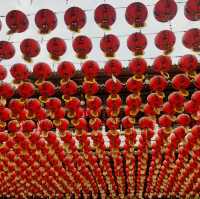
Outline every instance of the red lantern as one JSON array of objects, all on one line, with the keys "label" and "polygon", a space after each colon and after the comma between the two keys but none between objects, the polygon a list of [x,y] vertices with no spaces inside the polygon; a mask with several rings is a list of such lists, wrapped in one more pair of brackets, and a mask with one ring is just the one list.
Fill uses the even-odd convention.
[{"label": "red lantern", "polygon": [[191,29],[190,29],[184,33],[182,41],[184,46],[189,49],[192,49],[194,51],[200,51],[200,29],[198,28],[193,28]]},{"label": "red lantern", "polygon": [[79,36],[77,36],[73,41],[73,45],[72,43],[73,48],[76,53],[78,58],[83,59],[85,59],[88,53],[89,54],[91,52],[92,48],[92,42],[90,38],[86,36],[82,35]]},{"label": "red lantern", "polygon": [[23,98],[28,98],[34,95],[35,91],[35,88],[33,84],[29,82],[24,82],[22,83],[21,83],[17,89],[18,94]]},{"label": "red lantern", "polygon": [[30,74],[26,65],[24,64],[18,63],[16,64],[15,64],[11,67],[10,72],[13,77],[16,81],[23,81],[28,79]]},{"label": "red lantern", "polygon": [[4,82],[0,84],[0,96],[6,99],[11,98],[14,94],[14,90],[12,86],[11,85],[11,84]]},{"label": "red lantern", "polygon": [[66,96],[71,96],[75,94],[76,94],[78,87],[76,83],[77,82],[72,81],[74,80],[70,80],[66,82],[61,84],[60,89],[62,93]]},{"label": "red lantern", "polygon": [[59,60],[59,57],[63,55],[66,52],[67,48],[66,44],[64,40],[64,39],[56,37],[54,37],[50,39],[47,43],[47,49],[50,54],[52,59],[57,60]]},{"label": "red lantern", "polygon": [[74,64],[68,61],[64,61],[60,63],[57,68],[57,72],[60,78],[67,80],[72,77],[75,73],[75,66],[73,65]]},{"label": "red lantern", "polygon": [[66,11],[64,17],[65,24],[67,25],[69,29],[73,31],[77,32],[81,31],[79,30],[84,27],[86,23],[86,15],[85,13],[81,8],[77,7],[72,7],[67,10]]},{"label": "red lantern", "polygon": [[9,108],[3,108],[1,109],[0,110],[0,121],[4,121],[3,122],[10,120],[12,112],[11,111]]},{"label": "red lantern", "polygon": [[80,119],[75,119],[71,121],[74,127],[78,130],[85,130],[87,127],[87,121],[83,118],[78,118]]},{"label": "red lantern", "polygon": [[184,12],[185,16],[188,20],[195,21],[199,21],[200,19],[200,6],[198,0],[187,0],[186,4],[185,5]]},{"label": "red lantern", "polygon": [[96,131],[97,130],[101,128],[102,124],[102,123],[101,119],[97,118],[93,118],[89,120],[89,125],[91,129]]},{"label": "red lantern", "polygon": [[107,34],[109,35],[106,35],[103,37],[102,38],[100,41],[100,46],[101,50],[105,53],[105,56],[109,57],[113,57],[115,53],[116,53],[120,46],[120,42],[117,36],[116,36],[112,34]]},{"label": "red lantern", "polygon": [[150,79],[150,83],[149,84],[150,88],[154,91],[162,91],[166,89],[168,84],[167,80],[162,76],[161,75],[157,75],[155,76]]},{"label": "red lantern", "polygon": [[127,80],[127,83],[126,84],[128,91],[132,92],[136,92],[136,93],[141,91],[143,87],[144,86],[142,81],[137,79],[135,79],[131,77]]},{"label": "red lantern", "polygon": [[29,24],[27,16],[22,12],[18,10],[13,10],[9,12],[6,16],[6,23],[10,30],[9,33],[19,33],[23,32],[28,28]]},{"label": "red lantern", "polygon": [[84,75],[85,76],[89,79],[91,79],[97,76],[100,70],[99,67],[98,63],[92,60],[87,60],[89,61],[84,62],[82,65],[81,69]]},{"label": "red lantern", "polygon": [[131,51],[136,55],[142,55],[145,48],[146,48],[147,44],[147,40],[144,34],[140,33],[141,32],[137,32],[132,34],[128,37],[127,41],[127,45],[129,50]]},{"label": "red lantern", "polygon": [[35,113],[41,108],[41,106],[40,101],[38,99],[34,98],[30,99],[29,98],[26,102],[26,108],[30,111],[28,112]]},{"label": "red lantern", "polygon": [[147,96],[147,101],[150,106],[157,108],[161,107],[161,106],[163,103],[163,98],[155,93],[152,93]]},{"label": "red lantern", "polygon": [[99,90],[99,84],[94,80],[92,81],[84,81],[82,85],[83,94],[84,93],[87,95],[92,96],[90,95],[95,95]]},{"label": "red lantern", "polygon": [[199,74],[197,75],[196,75],[194,84],[199,90],[200,88],[200,74]]},{"label": "red lantern", "polygon": [[41,34],[45,34],[50,32],[56,28],[57,24],[57,18],[53,11],[52,11],[48,9],[42,9],[38,11],[35,16],[35,23],[36,25],[39,29]]},{"label": "red lantern", "polygon": [[111,130],[115,130],[119,128],[119,118],[115,118],[111,117],[107,119],[106,122],[106,126]]},{"label": "red lantern", "polygon": [[184,95],[188,95],[188,92],[185,90],[189,88],[190,84],[190,79],[184,74],[178,74],[174,76],[172,80],[172,85],[175,89],[180,90],[182,91]]},{"label": "red lantern", "polygon": [[110,25],[111,27],[114,23],[116,19],[116,12],[114,7],[109,4],[103,4],[99,5],[95,10],[94,17],[96,23],[102,28],[106,29],[110,29]]},{"label": "red lantern", "polygon": [[87,98],[86,104],[87,102],[87,107],[91,109],[96,110],[101,107],[102,103],[102,101],[100,97],[96,96],[91,96],[93,97]]},{"label": "red lantern", "polygon": [[20,47],[20,49],[24,56],[24,59],[29,62],[31,61],[31,58],[36,57],[40,52],[40,46],[38,42],[36,40],[32,39],[25,39],[21,42]]},{"label": "red lantern", "polygon": [[26,135],[30,135],[30,134],[36,127],[36,125],[34,121],[30,120],[25,120],[27,121],[22,122],[22,130],[25,134]]},{"label": "red lantern", "polygon": [[110,59],[112,60],[107,61],[104,67],[105,74],[109,76],[113,76],[112,75],[116,76],[116,77],[120,75],[122,71],[122,64],[119,60],[115,59]]},{"label": "red lantern", "polygon": [[44,119],[39,121],[39,126],[42,132],[43,131],[47,132],[50,131],[53,127],[53,122],[52,124],[51,120],[47,119]]},{"label": "red lantern", "polygon": [[53,97],[51,98],[49,98],[46,103],[46,108],[49,109],[54,112],[60,108],[61,106],[61,100],[59,98]]},{"label": "red lantern", "polygon": [[19,99],[11,99],[9,102],[9,108],[11,109],[12,113],[17,114],[24,109],[24,103]]},{"label": "red lantern", "polygon": [[200,91],[196,91],[192,94],[191,99],[191,100],[195,102],[199,107],[200,103]]},{"label": "red lantern", "polygon": [[39,92],[41,96],[45,98],[48,97],[53,96],[55,93],[55,85],[49,81],[45,81],[41,83],[38,87]]},{"label": "red lantern", "polygon": [[136,27],[143,27],[147,18],[148,14],[148,11],[146,7],[143,3],[139,2],[133,2],[135,3],[131,3],[126,9],[125,16],[127,22],[131,25],[132,25]]},{"label": "red lantern", "polygon": [[115,82],[113,79],[108,79],[105,83],[105,88],[107,92],[112,94],[116,94],[120,92],[123,86],[121,82],[120,82],[117,78]]},{"label": "red lantern", "polygon": [[11,45],[13,44],[7,41],[0,41],[0,59],[11,59],[15,54],[15,49],[13,45]]},{"label": "red lantern", "polygon": [[190,116],[187,114],[179,114],[177,118],[177,123],[182,126],[188,126],[190,124],[191,120]]},{"label": "red lantern", "polygon": [[7,71],[5,67],[2,65],[0,65],[0,81],[4,80],[5,79],[7,75]]},{"label": "red lantern", "polygon": [[170,21],[176,16],[177,10],[177,5],[175,1],[173,0],[159,0],[156,4],[154,8],[154,15],[156,19],[160,22],[165,22]]},{"label": "red lantern", "polygon": [[170,115],[163,114],[163,115],[159,117],[159,125],[162,127],[168,127],[166,128],[171,127],[172,123],[172,117],[171,119]]},{"label": "red lantern", "polygon": [[179,107],[183,106],[185,99],[183,95],[181,93],[177,91],[178,92],[173,92],[169,94],[168,99],[168,100],[171,104],[171,105],[175,107]]},{"label": "red lantern", "polygon": [[198,111],[198,107],[196,103],[194,101],[190,100],[184,103],[184,108],[185,112],[186,112],[192,115],[196,115],[197,111]]},{"label": "red lantern", "polygon": [[158,49],[163,50],[166,54],[172,51],[173,49],[173,47],[176,41],[176,38],[173,32],[169,30],[164,30],[160,32],[156,35],[155,40],[155,44]]},{"label": "red lantern", "polygon": [[139,125],[141,129],[146,129],[147,128],[154,129],[154,124],[153,120],[148,117],[143,117],[139,119]]},{"label": "red lantern", "polygon": [[36,64],[33,66],[33,74],[35,78],[39,80],[43,80],[47,79],[51,76],[52,72],[51,68],[48,64],[43,62],[40,62]]}]

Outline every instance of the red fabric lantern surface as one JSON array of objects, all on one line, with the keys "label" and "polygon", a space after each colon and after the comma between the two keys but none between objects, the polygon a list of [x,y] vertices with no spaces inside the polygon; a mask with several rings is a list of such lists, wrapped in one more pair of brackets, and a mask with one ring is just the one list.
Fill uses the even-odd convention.
[{"label": "red fabric lantern surface", "polygon": [[64,96],[71,96],[77,93],[78,86],[77,86],[76,82],[72,81],[74,80],[70,80],[66,82],[61,84],[60,89]]},{"label": "red fabric lantern surface", "polygon": [[150,79],[150,83],[149,84],[150,88],[154,91],[164,91],[167,87],[168,83],[167,81],[163,76],[159,75],[156,75]]},{"label": "red fabric lantern surface", "polygon": [[92,96],[86,99],[88,100],[86,101],[87,105],[88,108],[91,109],[95,110],[101,107],[102,103],[102,101],[100,97],[96,96]]},{"label": "red fabric lantern surface", "polygon": [[170,21],[176,16],[177,10],[177,5],[175,1],[173,0],[160,0],[155,4],[154,11],[154,15],[156,19],[160,22],[165,22]]},{"label": "red fabric lantern surface", "polygon": [[36,40],[32,39],[25,39],[21,42],[20,47],[20,49],[23,55],[25,60],[29,62],[31,62],[31,58],[36,57],[40,52],[40,46],[38,42]]},{"label": "red fabric lantern surface", "polygon": [[3,108],[1,109],[0,110],[0,121],[4,121],[3,122],[10,120],[12,112],[11,111],[9,108]]},{"label": "red fabric lantern surface", "polygon": [[15,53],[15,49],[13,45],[11,45],[13,44],[7,41],[0,41],[0,59],[12,59],[10,58],[14,57]]},{"label": "red fabric lantern surface", "polygon": [[73,48],[76,53],[78,58],[83,59],[84,59],[88,56],[86,55],[89,54],[91,52],[92,48],[92,42],[90,38],[84,35],[80,35],[78,36],[74,39],[72,44]]},{"label": "red fabric lantern surface", "polygon": [[147,40],[145,35],[139,32],[137,32],[132,34],[128,37],[127,41],[127,45],[128,49],[134,53],[136,55],[142,55],[145,48],[146,48],[147,44]]},{"label": "red fabric lantern surface", "polygon": [[40,62],[36,64],[33,66],[33,74],[35,78],[39,80],[43,80],[47,79],[51,76],[52,72],[51,68],[48,64],[43,62]]},{"label": "red fabric lantern surface", "polygon": [[108,79],[105,83],[105,88],[108,93],[112,94],[116,94],[120,92],[123,86],[121,82],[120,82],[117,78],[115,82],[113,79]]},{"label": "red fabric lantern surface", "polygon": [[52,96],[55,94],[55,89],[56,89],[54,84],[52,82],[48,81],[43,81],[38,87],[39,92],[43,99],[44,98],[46,100],[45,98]]},{"label": "red fabric lantern surface", "polygon": [[64,39],[58,37],[54,37],[50,39],[47,44],[47,49],[50,54],[52,59],[59,60],[60,55],[61,56],[66,52],[67,48],[66,44],[64,40]]},{"label": "red fabric lantern surface", "polygon": [[139,124],[140,128],[143,129],[148,129],[146,128],[154,129],[154,124],[153,120],[148,117],[142,117],[141,119],[140,117]]},{"label": "red fabric lantern surface", "polygon": [[26,31],[29,25],[29,22],[27,16],[21,11],[17,10],[13,10],[9,12],[6,16],[6,23],[10,30],[9,33],[20,33]]},{"label": "red fabric lantern surface", "polygon": [[172,117],[171,119],[170,115],[164,114],[163,115],[159,117],[159,125],[162,127],[168,127],[166,128],[171,127],[172,123]]},{"label": "red fabric lantern surface", "polygon": [[82,65],[81,69],[85,77],[87,77],[87,79],[91,79],[97,76],[100,70],[98,63],[92,60],[87,60],[89,61],[84,62]]},{"label": "red fabric lantern surface", "polygon": [[79,30],[84,27],[86,23],[86,15],[85,13],[81,8],[77,7],[72,7],[67,10],[66,11],[64,17],[65,24],[67,25],[69,29],[73,31],[77,32],[81,31]]},{"label": "red fabric lantern surface", "polygon": [[197,57],[195,55],[189,54],[185,54],[187,55],[183,55],[179,60],[179,65],[178,65],[180,70],[184,72],[188,72],[195,71],[199,65],[198,62]]},{"label": "red fabric lantern surface", "polygon": [[18,94],[23,98],[25,98],[25,99],[30,97],[34,95],[35,91],[35,88],[33,84],[29,82],[24,82],[20,84],[17,89]]},{"label": "red fabric lantern surface", "polygon": [[158,49],[163,50],[166,54],[172,51],[176,41],[176,38],[173,32],[169,30],[164,30],[160,32],[156,35],[155,40],[155,44]]},{"label": "red fabric lantern surface", "polygon": [[200,6],[198,0],[187,0],[186,4],[185,5],[184,12],[185,16],[188,20],[195,21],[199,21],[200,19]]},{"label": "red fabric lantern surface", "polygon": [[135,79],[131,77],[127,80],[126,84],[128,91],[133,92],[140,92],[142,89],[144,85],[142,81],[137,79]]},{"label": "red fabric lantern surface", "polygon": [[49,98],[46,103],[46,108],[54,112],[60,108],[61,106],[61,100],[60,99],[56,97],[51,97],[53,98]]},{"label": "red fabric lantern surface", "polygon": [[120,75],[122,71],[122,64],[119,60],[115,59],[110,59],[112,60],[107,61],[105,65],[104,66],[104,70],[106,75],[108,76],[112,76],[112,75],[116,76],[116,77]]},{"label": "red fabric lantern surface", "polygon": [[191,100],[195,102],[199,107],[200,103],[200,91],[196,91],[192,94],[191,99]]},{"label": "red fabric lantern surface", "polygon": [[73,65],[74,64],[68,61],[64,61],[60,63],[57,68],[57,72],[60,78],[67,80],[72,77],[75,73],[75,66]]},{"label": "red fabric lantern surface", "polygon": [[197,75],[196,75],[194,84],[199,90],[200,88],[200,74],[199,74]]},{"label": "red fabric lantern surface", "polygon": [[38,28],[39,28],[41,34],[45,34],[50,32],[54,30],[56,28],[57,24],[57,18],[55,14],[52,10],[48,9],[42,9],[38,11],[35,16],[35,23]]},{"label": "red fabric lantern surface", "polygon": [[21,63],[16,63],[18,64],[15,64],[11,67],[10,72],[13,78],[17,81],[23,81],[28,79],[30,74],[26,65]]},{"label": "red fabric lantern surface", "polygon": [[172,106],[177,107],[182,107],[184,103],[185,99],[183,95],[179,92],[177,91],[178,92],[173,92],[169,94],[168,99],[168,100],[171,104]]},{"label": "red fabric lantern surface", "polygon": [[115,9],[112,5],[108,4],[103,4],[99,5],[95,10],[94,17],[96,23],[102,28],[106,29],[110,29],[110,26],[112,26],[116,20],[116,13]]},{"label": "red fabric lantern surface", "polygon": [[0,81],[4,80],[7,76],[7,72],[6,68],[2,65],[0,65]]},{"label": "red fabric lantern surface", "polygon": [[145,59],[141,58],[137,57],[139,58],[135,58],[130,61],[128,66],[129,70],[132,74],[141,76],[142,75],[146,73],[147,71],[147,61],[146,63]]},{"label": "red fabric lantern surface", "polygon": [[[0,96],[6,99],[11,98],[14,94],[14,90],[11,84],[4,82],[0,84]],[[2,106],[1,102],[0,101],[0,106]]]},{"label": "red fabric lantern surface", "polygon": [[184,114],[179,114],[176,121],[179,125],[184,126],[188,126],[190,124],[191,120],[190,116],[187,114],[182,113]]},{"label": "red fabric lantern surface", "polygon": [[32,99],[28,99],[26,102],[26,108],[32,113],[36,113],[41,107],[40,101],[36,98],[30,98]]},{"label": "red fabric lantern surface", "polygon": [[125,16],[127,22],[129,22],[127,23],[136,27],[143,27],[145,24],[146,18],[147,20],[148,12],[147,8],[143,3],[139,2],[135,2],[128,5],[128,7],[126,9]]},{"label": "red fabric lantern surface", "polygon": [[147,100],[148,104],[152,106],[153,107],[157,108],[161,107],[161,106],[163,103],[163,98],[156,94],[156,93],[152,93],[147,96]]},{"label": "red fabric lantern surface", "polygon": [[194,28],[190,29],[184,33],[182,40],[183,44],[185,47],[194,51],[200,51],[200,29],[198,28]]},{"label": "red fabric lantern surface", "polygon": [[99,90],[99,84],[95,81],[84,81],[82,85],[82,87],[83,93],[84,93],[90,96],[93,95],[95,95]]},{"label": "red fabric lantern surface", "polygon": [[120,42],[117,36],[116,36],[112,34],[107,34],[109,35],[106,35],[103,37],[102,38],[100,41],[100,47],[101,49],[104,53],[106,57],[113,57],[115,53],[116,53],[120,46]]}]

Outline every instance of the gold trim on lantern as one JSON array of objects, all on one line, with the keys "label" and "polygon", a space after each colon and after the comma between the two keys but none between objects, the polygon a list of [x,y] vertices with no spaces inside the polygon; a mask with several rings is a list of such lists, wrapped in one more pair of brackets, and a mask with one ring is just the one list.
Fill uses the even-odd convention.
[{"label": "gold trim on lantern", "polygon": [[163,99],[165,97],[165,93],[160,91],[156,91],[156,95],[161,98]]},{"label": "gold trim on lantern", "polygon": [[1,106],[5,106],[7,101],[6,100],[6,99],[1,96],[0,97],[0,104]]},{"label": "gold trim on lantern", "polygon": [[84,82],[87,83],[93,84],[97,82],[96,81],[95,78],[93,78],[90,80],[87,79],[87,77],[84,77]]},{"label": "gold trim on lantern", "polygon": [[170,77],[169,73],[161,71],[161,74],[164,78],[169,79]]},{"label": "gold trim on lantern", "polygon": [[41,79],[37,79],[39,80],[36,80],[34,84],[37,86],[40,86],[43,82],[43,80]]},{"label": "gold trim on lantern", "polygon": [[184,111],[184,107],[176,107],[174,108],[175,112],[180,113],[182,113]]},{"label": "gold trim on lantern", "polygon": [[180,90],[180,91],[183,96],[188,96],[189,94],[189,92],[187,90],[183,89]]},{"label": "gold trim on lantern", "polygon": [[70,111],[67,113],[67,117],[70,118],[74,118],[76,115],[75,111]]},{"label": "gold trim on lantern", "polygon": [[60,126],[61,122],[61,120],[57,119],[55,120],[53,120],[53,124],[57,127],[58,126]]},{"label": "gold trim on lantern", "polygon": [[81,122],[77,119],[72,119],[71,122],[73,126],[78,126],[80,123]]},{"label": "gold trim on lantern", "polygon": [[60,82],[61,85],[69,82],[70,81],[69,77],[68,79],[61,79]]},{"label": "gold trim on lantern", "polygon": [[0,128],[2,128],[6,127],[6,122],[2,121],[0,121]]},{"label": "gold trim on lantern", "polygon": [[188,77],[192,78],[190,79],[195,79],[197,75],[197,72],[195,71],[191,71],[186,73]]},{"label": "gold trim on lantern", "polygon": [[43,96],[39,96],[39,101],[43,103],[46,103],[48,99],[48,97]]},{"label": "gold trim on lantern", "polygon": [[143,74],[134,74],[132,77],[133,80],[136,80],[143,81],[145,77]]}]

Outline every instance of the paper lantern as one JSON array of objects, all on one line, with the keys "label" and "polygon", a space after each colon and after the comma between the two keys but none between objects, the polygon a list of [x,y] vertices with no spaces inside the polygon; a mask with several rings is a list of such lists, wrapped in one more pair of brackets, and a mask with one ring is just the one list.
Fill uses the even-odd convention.
[{"label": "paper lantern", "polygon": [[38,90],[42,98],[41,99],[43,102],[43,99],[45,103],[47,99],[46,98],[54,95],[55,93],[55,89],[56,89],[54,84],[52,82],[48,81],[43,81],[42,83],[38,85]]},{"label": "paper lantern", "polygon": [[67,96],[71,96],[77,93],[78,87],[76,83],[77,82],[72,81],[74,80],[70,80],[66,82],[61,84],[60,89],[60,90],[63,94],[63,95]]},{"label": "paper lantern", "polygon": [[75,73],[75,66],[73,65],[74,64],[68,61],[64,61],[60,63],[57,68],[57,72],[60,78],[67,80],[72,77]]},{"label": "paper lantern", "polygon": [[43,80],[47,79],[51,76],[52,72],[51,68],[48,64],[43,62],[38,62],[40,63],[36,63],[33,67],[33,74],[35,78],[39,80]]},{"label": "paper lantern", "polygon": [[53,98],[49,98],[46,103],[47,104],[45,104],[47,109],[52,110],[50,111],[54,112],[60,108],[61,106],[61,100],[60,99],[56,97],[51,97]]},{"label": "paper lantern", "polygon": [[178,74],[174,76],[172,80],[172,86],[176,89],[181,91],[182,92],[184,93],[182,94],[188,95],[188,92],[185,90],[189,88],[190,84],[190,79],[184,74]]},{"label": "paper lantern", "polygon": [[16,63],[18,64],[15,64],[11,67],[10,72],[13,78],[17,81],[23,81],[28,79],[30,74],[26,65],[21,63]]},{"label": "paper lantern", "polygon": [[7,41],[0,41],[0,59],[12,59],[10,58],[14,57],[15,53],[15,49],[13,45],[11,45],[13,44]]},{"label": "paper lantern", "polygon": [[21,33],[27,30],[28,26],[29,26],[29,22],[27,16],[21,11],[17,10],[13,10],[9,12],[6,16],[6,23],[10,30],[9,29],[9,33]]},{"label": "paper lantern", "polygon": [[[11,98],[14,94],[14,89],[11,84],[4,82],[0,84],[0,96],[6,99]],[[0,104],[2,105],[1,102]]]},{"label": "paper lantern", "polygon": [[28,99],[26,103],[26,107],[29,111],[31,113],[36,113],[41,107],[40,101],[36,98],[32,98]]},{"label": "paper lantern", "polygon": [[108,79],[105,83],[105,88],[108,93],[115,94],[120,92],[123,86],[121,82],[118,80],[114,81],[113,79]]},{"label": "paper lantern", "polygon": [[200,19],[200,6],[198,1],[196,0],[187,0],[187,1],[184,8],[184,12],[185,16],[188,20],[195,21],[199,21]]},{"label": "paper lantern", "polygon": [[17,89],[18,94],[23,98],[28,98],[34,95],[35,91],[35,88],[33,84],[29,82],[24,82],[20,84]]},{"label": "paper lantern", "polygon": [[35,16],[35,23],[37,27],[38,27],[41,34],[45,34],[49,33],[55,29],[57,25],[57,18],[55,14],[52,10],[48,9],[42,9],[38,11]]},{"label": "paper lantern", "polygon": [[77,7],[72,7],[67,10],[66,11],[64,17],[65,24],[67,25],[69,29],[73,31],[78,32],[85,26],[86,22],[86,15],[85,13],[81,8]]},{"label": "paper lantern", "polygon": [[126,84],[128,91],[132,92],[136,92],[136,93],[141,91],[144,85],[142,81],[137,79],[135,79],[131,77],[127,80]]},{"label": "paper lantern", "polygon": [[7,71],[5,67],[2,65],[0,65],[0,81],[4,80],[5,79],[7,75]]},{"label": "paper lantern", "polygon": [[159,75],[156,75],[150,79],[150,84],[149,82],[150,88],[154,91],[164,91],[167,87],[168,83],[167,81],[163,76]]},{"label": "paper lantern", "polygon": [[92,60],[87,60],[89,61],[84,62],[81,67],[81,69],[85,77],[88,77],[86,78],[91,79],[97,76],[100,70],[98,63]]},{"label": "paper lantern", "polygon": [[143,3],[139,2],[135,2],[128,5],[128,7],[126,9],[125,16],[127,22],[129,22],[127,23],[136,27],[143,27],[145,25],[145,21],[146,21],[148,15],[148,11],[146,7]]},{"label": "paper lantern", "polygon": [[113,75],[117,77],[118,76],[121,74],[122,70],[122,64],[119,60],[115,59],[110,59],[112,60],[107,61],[105,65],[104,66],[104,70],[106,75],[111,76]]}]

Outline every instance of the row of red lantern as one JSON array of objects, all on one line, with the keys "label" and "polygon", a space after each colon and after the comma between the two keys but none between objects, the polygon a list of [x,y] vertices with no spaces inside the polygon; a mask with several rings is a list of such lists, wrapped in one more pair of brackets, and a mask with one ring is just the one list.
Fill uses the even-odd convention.
[{"label": "row of red lantern", "polygon": [[[147,7],[143,3],[139,2],[134,2],[127,6],[125,14],[125,18],[128,23],[129,24],[136,27],[144,27],[148,14]],[[115,23],[116,19],[116,9],[112,5],[108,4],[101,4],[95,9],[94,14],[94,20],[101,28],[108,29]],[[78,32],[86,25],[87,18],[84,10],[79,7],[72,7],[66,10],[64,15],[64,19],[65,23],[70,30]],[[57,19],[56,15],[52,10],[46,9],[41,9],[36,13],[35,18],[35,24],[39,29],[41,34],[48,33],[52,31],[56,28],[57,24]],[[156,19],[160,22],[165,22],[170,21],[176,16],[177,12],[177,3],[173,0],[168,1],[166,0],[160,0],[155,4],[154,11],[154,15]],[[22,11],[16,10],[11,10],[6,16],[6,23],[10,30],[9,33],[19,33],[23,32],[28,29],[29,23],[28,18]],[[185,6],[185,14],[186,18],[192,21],[197,21],[200,19],[199,14],[199,8],[198,1],[194,0],[188,0]]]},{"label": "row of red lantern", "polygon": [[[161,50],[165,53],[168,53],[172,51],[176,41],[176,38],[173,32],[169,30],[163,30],[156,35],[155,40],[155,44],[157,48]],[[127,46],[130,51],[136,55],[143,55],[144,51],[147,46],[147,40],[145,34],[137,32],[130,35],[127,39]],[[78,58],[85,59],[92,49],[92,42],[90,38],[84,35],[79,35],[73,39],[72,46]],[[100,43],[100,47],[105,56],[109,57],[113,57],[118,50],[120,46],[120,40],[116,35],[112,34],[107,34],[101,38]],[[60,57],[64,55],[67,50],[67,46],[64,39],[58,37],[54,37],[47,41],[47,49],[52,59],[59,60]],[[33,39],[29,38],[23,40],[20,45],[20,49],[22,53],[25,60],[29,61],[33,58],[39,55],[40,51],[40,47],[39,42]],[[196,28],[192,28],[184,33],[183,38],[183,45],[187,48],[195,51],[199,51],[200,37],[200,29]],[[0,59],[11,59],[15,54],[15,49],[11,42],[5,41],[0,41]]]}]

